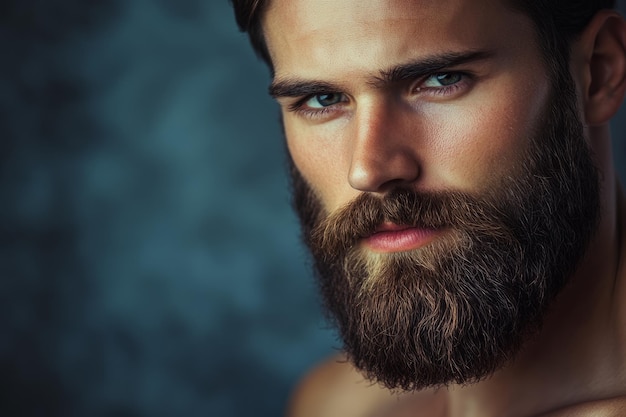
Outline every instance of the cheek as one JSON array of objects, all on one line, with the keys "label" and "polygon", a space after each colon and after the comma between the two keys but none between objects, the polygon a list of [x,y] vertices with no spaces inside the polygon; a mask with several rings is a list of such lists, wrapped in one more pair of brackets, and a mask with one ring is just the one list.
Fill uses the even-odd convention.
[{"label": "cheek", "polygon": [[432,176],[438,187],[452,188],[470,191],[479,191],[496,183],[499,179],[515,170],[529,145],[540,119],[540,109],[543,109],[547,98],[547,89],[535,87],[531,90],[523,90],[513,94],[511,89],[504,89],[472,98],[472,103],[461,103],[457,106],[440,109],[439,115],[429,118],[432,122],[429,148],[432,152],[429,159]]},{"label": "cheek", "polygon": [[347,178],[345,174],[345,158],[346,152],[341,148],[345,143],[338,135],[338,131],[320,126],[313,127],[301,125],[285,115],[284,120],[288,150],[296,167],[321,199],[324,206],[327,210],[331,211],[343,204],[342,195],[346,193]]}]

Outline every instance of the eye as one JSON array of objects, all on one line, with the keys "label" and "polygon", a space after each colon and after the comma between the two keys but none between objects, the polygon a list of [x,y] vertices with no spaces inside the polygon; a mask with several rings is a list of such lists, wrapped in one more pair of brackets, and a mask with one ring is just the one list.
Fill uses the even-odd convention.
[{"label": "eye", "polygon": [[420,98],[427,99],[440,100],[456,98],[469,91],[474,86],[474,75],[470,73],[461,71],[445,72],[433,73],[421,79],[411,92],[418,94]]},{"label": "eye", "polygon": [[340,93],[326,93],[322,94],[318,94],[311,97],[303,104],[312,109],[319,109],[331,106],[345,101],[344,95]]},{"label": "eye", "polygon": [[442,87],[447,87],[458,83],[463,80],[463,73],[450,73],[442,73],[434,74],[426,78],[423,83],[421,87],[429,87],[433,88]]}]

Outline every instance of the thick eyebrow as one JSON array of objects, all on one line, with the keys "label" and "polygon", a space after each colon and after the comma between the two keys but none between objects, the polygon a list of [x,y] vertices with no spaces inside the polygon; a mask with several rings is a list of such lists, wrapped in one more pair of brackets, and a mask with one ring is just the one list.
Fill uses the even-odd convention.
[{"label": "thick eyebrow", "polygon": [[[371,83],[375,85],[395,83],[407,80],[419,78],[447,68],[451,68],[460,65],[487,59],[493,56],[493,52],[472,50],[464,52],[450,52],[424,57],[380,71],[380,75],[375,77]],[[326,82],[286,77],[282,79],[275,79],[269,87],[269,93],[273,98],[288,97],[299,97],[325,93],[338,92],[342,90],[340,86]]]},{"label": "thick eyebrow", "polygon": [[388,69],[381,71],[379,76],[375,78],[374,84],[385,84],[402,82],[403,81],[416,79],[450,68],[465,64],[488,59],[492,57],[495,53],[486,50],[478,51],[452,52],[435,55],[418,59],[414,61],[392,67]]},{"label": "thick eyebrow", "polygon": [[324,82],[303,80],[292,78],[285,78],[287,79],[273,81],[269,88],[269,93],[273,98],[288,97],[299,97],[332,92],[336,92],[340,90],[339,86]]}]

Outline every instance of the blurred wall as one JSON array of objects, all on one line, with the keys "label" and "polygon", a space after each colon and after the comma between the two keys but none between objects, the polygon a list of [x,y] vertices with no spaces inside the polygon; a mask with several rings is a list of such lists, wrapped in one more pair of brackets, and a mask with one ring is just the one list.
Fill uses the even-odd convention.
[{"label": "blurred wall", "polygon": [[[240,416],[276,417],[281,413],[290,389],[301,373],[340,345],[322,320],[294,217],[289,208],[277,107],[267,96],[268,74],[237,30],[227,1],[176,0],[6,1],[0,5],[0,123],[2,127],[0,191],[0,265],[2,276],[0,296],[0,416]],[[624,160],[624,111],[615,120],[616,159]]]},{"label": "blurred wall", "polygon": [[174,0],[148,1],[13,1],[0,5],[2,60],[1,96],[2,154],[1,196],[2,282],[0,363],[3,385],[0,415],[83,416],[279,416],[291,385],[310,363],[330,352],[334,341],[322,322],[288,201],[277,108],[267,96],[268,73],[249,50],[245,37],[237,32],[227,1]]}]

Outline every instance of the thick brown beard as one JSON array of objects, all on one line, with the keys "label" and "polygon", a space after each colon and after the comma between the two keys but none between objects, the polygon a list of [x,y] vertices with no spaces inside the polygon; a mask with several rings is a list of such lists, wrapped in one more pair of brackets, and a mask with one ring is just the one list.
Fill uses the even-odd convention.
[{"label": "thick brown beard", "polygon": [[[598,174],[576,113],[574,91],[571,82],[552,98],[546,109],[545,118],[534,135],[520,165],[490,191],[480,196],[456,192],[419,193],[406,189],[395,189],[382,198],[366,193],[336,213],[326,214],[319,199],[292,163],[292,179],[294,206],[300,218],[305,241],[311,251],[322,294],[331,319],[338,328],[349,358],[367,377],[388,387],[413,390],[453,383],[471,383],[488,376],[518,352],[523,342],[538,329],[549,305],[566,283],[584,253],[598,222],[599,212],[599,185]],[[360,239],[371,234],[384,220],[404,224],[445,229],[443,236],[422,249],[396,254],[376,254],[361,247]]]}]

